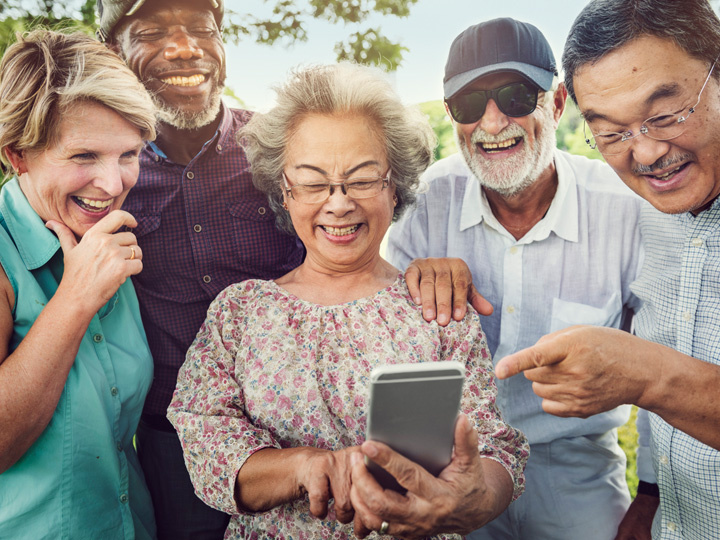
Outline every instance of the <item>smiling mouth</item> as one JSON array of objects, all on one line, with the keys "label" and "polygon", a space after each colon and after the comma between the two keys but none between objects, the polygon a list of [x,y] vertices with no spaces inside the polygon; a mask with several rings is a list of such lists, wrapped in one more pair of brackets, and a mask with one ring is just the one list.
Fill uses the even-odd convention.
[{"label": "smiling mouth", "polygon": [[478,142],[477,144],[484,152],[489,153],[495,153],[504,151],[514,147],[518,145],[522,141],[522,137],[515,137],[499,142]]},{"label": "smiling mouth", "polygon": [[103,201],[99,200],[90,199],[83,197],[72,196],[72,198],[78,205],[85,210],[91,212],[95,212],[99,213],[105,210],[113,203],[114,199],[104,200]]},{"label": "smiling mouth", "polygon": [[335,236],[346,236],[354,233],[359,229],[360,225],[352,225],[354,226],[340,228],[336,227],[325,226],[321,226],[322,229],[329,234]]},{"label": "smiling mouth", "polygon": [[197,74],[190,76],[173,76],[160,79],[163,83],[174,86],[190,87],[198,86],[207,80],[205,76],[201,74]]},{"label": "smiling mouth", "polygon": [[647,175],[659,181],[664,182],[668,181],[685,168],[690,164],[688,163],[684,163],[678,167],[667,172],[661,175]]}]

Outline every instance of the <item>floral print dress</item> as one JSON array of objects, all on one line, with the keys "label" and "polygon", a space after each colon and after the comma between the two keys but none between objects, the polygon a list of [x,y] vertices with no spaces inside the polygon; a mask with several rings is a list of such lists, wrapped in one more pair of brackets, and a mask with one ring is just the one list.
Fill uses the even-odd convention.
[{"label": "floral print dress", "polygon": [[[361,444],[364,440],[369,374],[374,367],[384,364],[449,360],[459,361],[467,367],[461,407],[479,433],[480,454],[504,465],[514,482],[514,499],[523,491],[523,472],[529,449],[524,434],[504,423],[495,404],[496,389],[492,376],[492,363],[478,314],[471,309],[462,321],[450,323],[446,328],[424,321],[420,307],[413,303],[402,275],[390,286],[371,296],[341,305],[321,306],[297,298],[272,281],[250,280],[230,286],[215,299],[179,373],[177,387],[167,414],[181,438],[186,463],[197,494],[209,505],[232,515],[225,539],[354,539],[352,525],[336,522],[333,507],[323,521],[310,514],[307,497],[262,513],[239,513],[234,498],[234,485],[239,470],[248,457],[260,449],[308,446],[334,450]],[[439,538],[458,538],[450,534]]]}]

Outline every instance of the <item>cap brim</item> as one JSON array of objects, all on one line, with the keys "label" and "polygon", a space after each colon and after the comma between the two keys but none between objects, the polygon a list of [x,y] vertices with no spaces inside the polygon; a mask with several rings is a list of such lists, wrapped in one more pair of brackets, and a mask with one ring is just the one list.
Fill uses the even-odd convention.
[{"label": "cap brim", "polygon": [[500,72],[515,72],[537,85],[542,91],[548,91],[551,87],[555,73],[536,66],[519,62],[504,62],[479,68],[456,75],[444,83],[444,95],[446,99],[454,97],[458,93],[477,79],[483,76]]}]

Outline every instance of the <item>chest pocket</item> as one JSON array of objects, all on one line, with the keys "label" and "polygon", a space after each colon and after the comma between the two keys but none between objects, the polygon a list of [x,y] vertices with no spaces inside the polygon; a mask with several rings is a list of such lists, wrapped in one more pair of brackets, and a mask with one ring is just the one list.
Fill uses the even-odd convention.
[{"label": "chest pocket", "polygon": [[230,246],[233,252],[227,255],[237,260],[238,269],[249,277],[266,279],[279,276],[296,267],[301,261],[295,256],[298,252],[296,245],[296,238],[279,230],[276,224],[276,216],[265,199],[251,199],[230,203],[227,207],[232,222],[234,238],[234,245]]},{"label": "chest pocket", "polygon": [[551,319],[550,332],[554,332],[575,325],[588,325],[619,328],[622,320],[623,308],[619,293],[614,293],[606,304],[601,307],[592,306],[580,303],[565,301],[557,298],[553,299],[552,315]]}]

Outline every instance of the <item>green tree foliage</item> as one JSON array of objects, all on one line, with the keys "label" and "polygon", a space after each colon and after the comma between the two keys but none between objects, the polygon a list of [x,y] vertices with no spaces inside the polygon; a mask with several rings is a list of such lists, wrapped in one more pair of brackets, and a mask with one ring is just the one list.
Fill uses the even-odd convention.
[{"label": "green tree foliage", "polygon": [[452,123],[445,110],[443,100],[424,102],[418,106],[427,117],[435,133],[438,140],[438,144],[435,150],[434,160],[438,160],[448,156],[454,153],[458,150],[455,142]]},{"label": "green tree foliage", "polygon": [[[419,0],[263,0],[265,7],[262,16],[236,9],[242,2],[226,0],[226,13],[223,32],[226,40],[236,44],[246,39],[269,45],[279,44],[288,46],[295,42],[307,41],[309,21],[320,20],[332,24],[344,24],[352,29],[345,40],[334,44],[334,50],[338,59],[350,59],[361,63],[378,65],[390,71],[397,69],[401,62],[406,48],[383,35],[380,28],[367,26],[372,15],[408,17],[411,7]],[[3,0],[0,4],[0,55],[14,39],[15,33],[40,25],[51,27],[77,27],[90,33],[94,31],[96,0]]]}]

